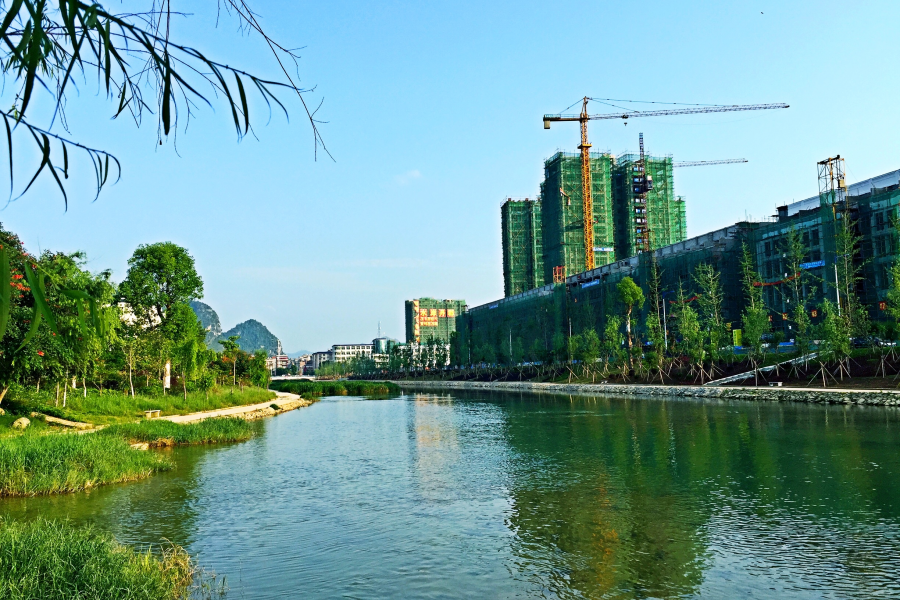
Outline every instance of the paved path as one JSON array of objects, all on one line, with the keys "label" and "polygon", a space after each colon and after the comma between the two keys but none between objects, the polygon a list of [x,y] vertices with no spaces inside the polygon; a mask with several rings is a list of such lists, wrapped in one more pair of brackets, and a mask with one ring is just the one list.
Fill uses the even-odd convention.
[{"label": "paved path", "polygon": [[228,416],[237,416],[268,408],[273,404],[277,406],[287,405],[301,400],[300,395],[284,392],[275,392],[277,398],[256,404],[231,407],[209,411],[180,415],[162,416],[157,419],[166,420],[177,423],[188,423],[200,421],[208,418]]}]

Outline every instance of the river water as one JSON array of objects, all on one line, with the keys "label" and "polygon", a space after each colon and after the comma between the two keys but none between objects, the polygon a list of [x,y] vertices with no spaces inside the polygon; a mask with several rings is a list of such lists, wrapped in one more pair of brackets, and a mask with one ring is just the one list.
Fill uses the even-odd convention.
[{"label": "river water", "polygon": [[518,394],[413,394],[392,399],[326,398],[315,405],[260,422],[262,436],[240,445],[175,449],[177,469],[142,482],[105,487],[74,495],[0,501],[0,513],[24,519],[40,515],[93,523],[127,543],[146,545],[166,539],[186,547],[205,567],[227,578],[230,598],[863,598],[900,596],[900,412],[889,408],[621,399]]}]

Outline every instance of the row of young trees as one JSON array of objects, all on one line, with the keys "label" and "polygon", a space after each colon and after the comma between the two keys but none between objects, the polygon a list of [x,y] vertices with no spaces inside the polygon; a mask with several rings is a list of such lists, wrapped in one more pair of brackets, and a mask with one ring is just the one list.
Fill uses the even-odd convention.
[{"label": "row of young trees", "polygon": [[192,389],[209,391],[218,382],[238,386],[248,382],[263,386],[269,382],[265,351],[251,355],[240,350],[236,337],[222,342],[223,352],[208,349],[204,342],[206,333],[188,302],[202,296],[204,286],[188,251],[170,242],[138,246],[130,260],[126,278],[116,286],[108,270],[93,274],[85,268],[85,254],[45,251],[39,256],[28,253],[17,235],[0,228],[0,329],[0,402],[12,385],[62,387],[64,399],[69,386],[102,390],[114,388],[134,396],[137,390],[162,390],[165,376],[185,394]]},{"label": "row of young trees", "polygon": [[[569,377],[633,379],[662,382],[674,378],[702,383],[722,376],[734,362],[741,362],[758,377],[769,353],[788,337],[783,330],[772,330],[772,314],[785,315],[796,357],[804,357],[791,367],[797,376],[813,372],[826,386],[831,379],[850,375],[852,340],[868,340],[881,355],[883,371],[886,355],[892,354],[894,347],[881,341],[895,339],[900,328],[900,265],[893,265],[893,280],[886,303],[887,319],[872,324],[868,311],[857,294],[865,263],[860,253],[860,237],[852,222],[837,222],[835,265],[823,270],[827,281],[804,267],[810,251],[797,231],[789,230],[780,247],[786,276],[778,282],[762,282],[750,248],[744,247],[739,265],[743,309],[738,323],[725,322],[725,293],[719,271],[712,264],[701,264],[674,290],[662,292],[660,267],[653,262],[645,292],[628,276],[618,283],[601,329],[596,329],[592,318],[585,319],[573,333],[570,324],[542,316],[540,306],[533,311],[539,334],[530,336],[530,344],[523,342],[523,330],[496,331],[494,343],[482,339],[468,340],[465,348],[457,336],[450,343],[450,364],[471,372],[512,368],[569,373]],[[418,356],[410,348],[398,348],[385,369],[394,374],[419,374],[435,369],[442,372],[443,362],[424,351]],[[765,289],[773,287],[778,306],[767,305]],[[741,329],[740,352],[734,346],[732,327]],[[782,314],[782,305],[790,308]]]}]

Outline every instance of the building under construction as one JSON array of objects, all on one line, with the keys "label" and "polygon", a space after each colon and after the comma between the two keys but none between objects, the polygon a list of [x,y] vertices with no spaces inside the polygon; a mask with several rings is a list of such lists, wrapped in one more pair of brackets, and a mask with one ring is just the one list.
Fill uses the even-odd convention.
[{"label": "building under construction", "polygon": [[[824,186],[820,172],[820,195],[779,208],[773,217],[757,222],[743,221],[716,231],[600,266],[590,271],[571,274],[562,281],[472,308],[457,319],[459,362],[513,362],[544,360],[570,336],[590,328],[603,332],[608,315],[624,314],[615,285],[625,277],[631,277],[651,300],[651,273],[658,268],[661,303],[647,302],[635,320],[638,337],[649,310],[657,310],[665,323],[681,292],[686,301],[693,301],[699,291],[693,278],[698,264],[710,264],[719,275],[724,298],[723,319],[732,330],[739,329],[746,298],[741,279],[741,256],[746,247],[755,263],[773,332],[780,332],[787,341],[793,338],[794,297],[798,295],[813,324],[821,323],[822,315],[819,308],[826,298],[837,304],[846,304],[848,290],[839,289],[837,273],[841,261],[850,261],[860,276],[852,291],[873,321],[884,320],[891,268],[897,259],[900,237],[897,218],[900,207],[900,170],[845,187],[842,172]],[[842,252],[837,244],[839,223],[845,224],[859,241],[852,253]],[[802,260],[796,273],[791,273],[787,252],[791,237],[802,244]]]},{"label": "building under construction", "polygon": [[[545,162],[545,176],[541,188],[541,198],[544,276],[544,281],[549,282],[584,271],[585,267],[584,220],[582,188],[581,154],[558,152]],[[590,153],[590,159],[592,180],[593,218],[593,252],[595,265],[605,265],[615,260],[612,187],[611,180],[613,157],[605,153]]]},{"label": "building under construction", "polygon": [[501,207],[501,217],[504,287],[504,296],[511,296],[545,285],[544,272],[541,217],[541,200],[527,198],[519,200],[509,198]]},{"label": "building under construction", "polygon": [[456,329],[456,319],[467,310],[465,300],[441,300],[430,298],[422,298],[405,301],[406,343],[424,343],[432,339],[445,343],[449,343],[451,335]]},{"label": "building under construction", "polygon": [[685,202],[683,198],[674,195],[672,156],[658,157],[645,156],[642,162],[640,155],[624,154],[618,157],[613,168],[612,180],[616,260],[623,260],[646,250],[653,250],[683,241],[687,238]]}]

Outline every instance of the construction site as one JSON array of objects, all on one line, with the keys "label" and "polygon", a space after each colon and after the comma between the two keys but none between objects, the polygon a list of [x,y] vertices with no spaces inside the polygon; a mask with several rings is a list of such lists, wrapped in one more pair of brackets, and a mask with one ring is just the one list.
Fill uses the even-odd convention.
[{"label": "construction site", "polygon": [[[872,321],[884,319],[891,271],[898,249],[897,215],[900,204],[900,170],[848,185],[844,178],[841,156],[819,162],[819,195],[804,200],[775,207],[775,215],[761,220],[745,220],[712,232],[642,251],[639,234],[624,241],[639,248],[630,256],[573,274],[530,290],[471,308],[456,319],[462,358],[492,356],[501,362],[542,360],[568,337],[590,328],[603,332],[607,317],[624,313],[616,291],[616,283],[629,276],[651,297],[651,271],[658,270],[662,312],[673,305],[679,292],[689,301],[699,293],[693,276],[698,265],[710,264],[719,275],[724,298],[723,317],[729,329],[738,330],[746,301],[741,276],[741,257],[746,248],[754,261],[773,332],[788,342],[792,338],[794,299],[791,283],[801,282],[798,292],[813,325],[823,318],[818,308],[825,299],[846,307],[849,291],[836,288],[838,266],[846,261],[859,278],[853,291]],[[838,223],[845,222],[859,242],[853,254],[840,249]],[[792,235],[802,244],[801,274],[790,272],[788,249]],[[677,231],[667,229],[654,220],[650,229],[683,236],[683,208],[673,204]],[[635,322],[644,322],[648,310],[659,310],[648,302]],[[654,183],[658,172],[665,173],[665,167],[653,171]]]}]

